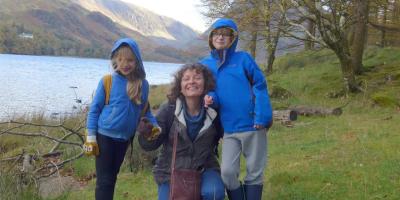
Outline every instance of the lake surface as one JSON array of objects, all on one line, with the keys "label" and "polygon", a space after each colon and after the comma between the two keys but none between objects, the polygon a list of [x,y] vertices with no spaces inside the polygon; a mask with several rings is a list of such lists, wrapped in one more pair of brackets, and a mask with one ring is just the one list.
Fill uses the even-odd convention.
[{"label": "lake surface", "polygon": [[[43,113],[46,115],[61,115],[74,113],[80,105],[89,103],[98,83],[105,74],[112,72],[109,60],[101,59],[62,57],[40,56],[16,55],[0,54],[0,122],[16,116],[27,115],[34,113]],[[144,62],[147,79],[151,85],[170,83],[172,79],[172,74],[182,65],[180,64],[149,62]],[[77,103],[76,99],[81,100],[81,104]]]}]

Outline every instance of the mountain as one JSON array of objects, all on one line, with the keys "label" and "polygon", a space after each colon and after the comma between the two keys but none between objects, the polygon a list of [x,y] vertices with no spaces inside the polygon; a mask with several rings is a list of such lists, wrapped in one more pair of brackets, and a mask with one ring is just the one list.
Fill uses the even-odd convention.
[{"label": "mountain", "polygon": [[108,17],[115,22],[131,30],[138,32],[143,35],[151,38],[157,42],[163,44],[170,45],[176,48],[183,49],[185,43],[199,36],[199,33],[198,33],[182,23],[167,17],[155,14],[150,11],[132,4],[123,2],[118,0],[72,0],[76,3],[90,11],[95,12],[99,12]]},{"label": "mountain", "polygon": [[[169,62],[185,62],[197,60],[201,55],[191,47],[189,51],[186,43],[198,39],[199,34],[187,26],[170,18],[157,15],[145,9],[117,0],[18,0],[1,0],[0,15],[0,53],[10,53],[58,55],[101,57],[107,57],[112,44],[117,39],[123,37],[132,37],[138,42],[145,60]],[[21,34],[31,33],[33,38],[21,38]]]}]

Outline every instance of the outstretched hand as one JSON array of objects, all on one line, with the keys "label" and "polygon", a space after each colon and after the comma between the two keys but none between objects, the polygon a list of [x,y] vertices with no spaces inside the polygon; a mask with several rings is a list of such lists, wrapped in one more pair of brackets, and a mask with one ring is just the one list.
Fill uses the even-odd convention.
[{"label": "outstretched hand", "polygon": [[157,126],[158,127],[154,127],[152,123],[150,122],[148,118],[144,117],[142,117],[139,123],[137,130],[145,139],[149,140],[153,140],[157,138],[160,134],[161,132],[161,128]]},{"label": "outstretched hand", "polygon": [[152,123],[150,122],[148,118],[144,117],[143,116],[140,120],[137,130],[138,132],[146,138],[150,137],[151,136],[151,132],[153,127]]}]

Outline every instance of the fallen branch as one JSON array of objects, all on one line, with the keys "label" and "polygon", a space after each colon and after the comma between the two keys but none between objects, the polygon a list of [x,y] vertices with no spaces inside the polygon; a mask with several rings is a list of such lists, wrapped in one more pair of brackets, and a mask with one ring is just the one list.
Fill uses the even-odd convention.
[{"label": "fallen branch", "polygon": [[335,108],[324,108],[318,107],[300,106],[296,106],[292,107],[289,107],[290,110],[296,111],[299,115],[310,116],[324,116],[333,115],[338,116],[342,114],[342,109],[341,107]]},{"label": "fallen branch", "polygon": [[273,111],[273,119],[275,120],[284,122],[289,121],[293,121],[297,120],[297,112],[293,110],[277,110]]}]

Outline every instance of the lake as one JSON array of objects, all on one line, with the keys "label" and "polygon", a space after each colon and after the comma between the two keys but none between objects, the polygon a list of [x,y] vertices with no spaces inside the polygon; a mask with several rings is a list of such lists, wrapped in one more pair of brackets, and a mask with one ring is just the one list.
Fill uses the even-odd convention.
[{"label": "lake", "polygon": [[[0,54],[0,122],[16,116],[27,115],[34,113],[42,113],[46,115],[62,115],[74,113],[80,105],[89,103],[100,79],[106,74],[112,72],[110,65],[110,61],[105,59],[78,58],[68,57],[36,56]],[[180,64],[149,62],[144,62],[147,79],[151,85],[164,84],[171,82],[173,73],[182,65]],[[77,99],[81,101],[81,104],[77,103]]]}]

